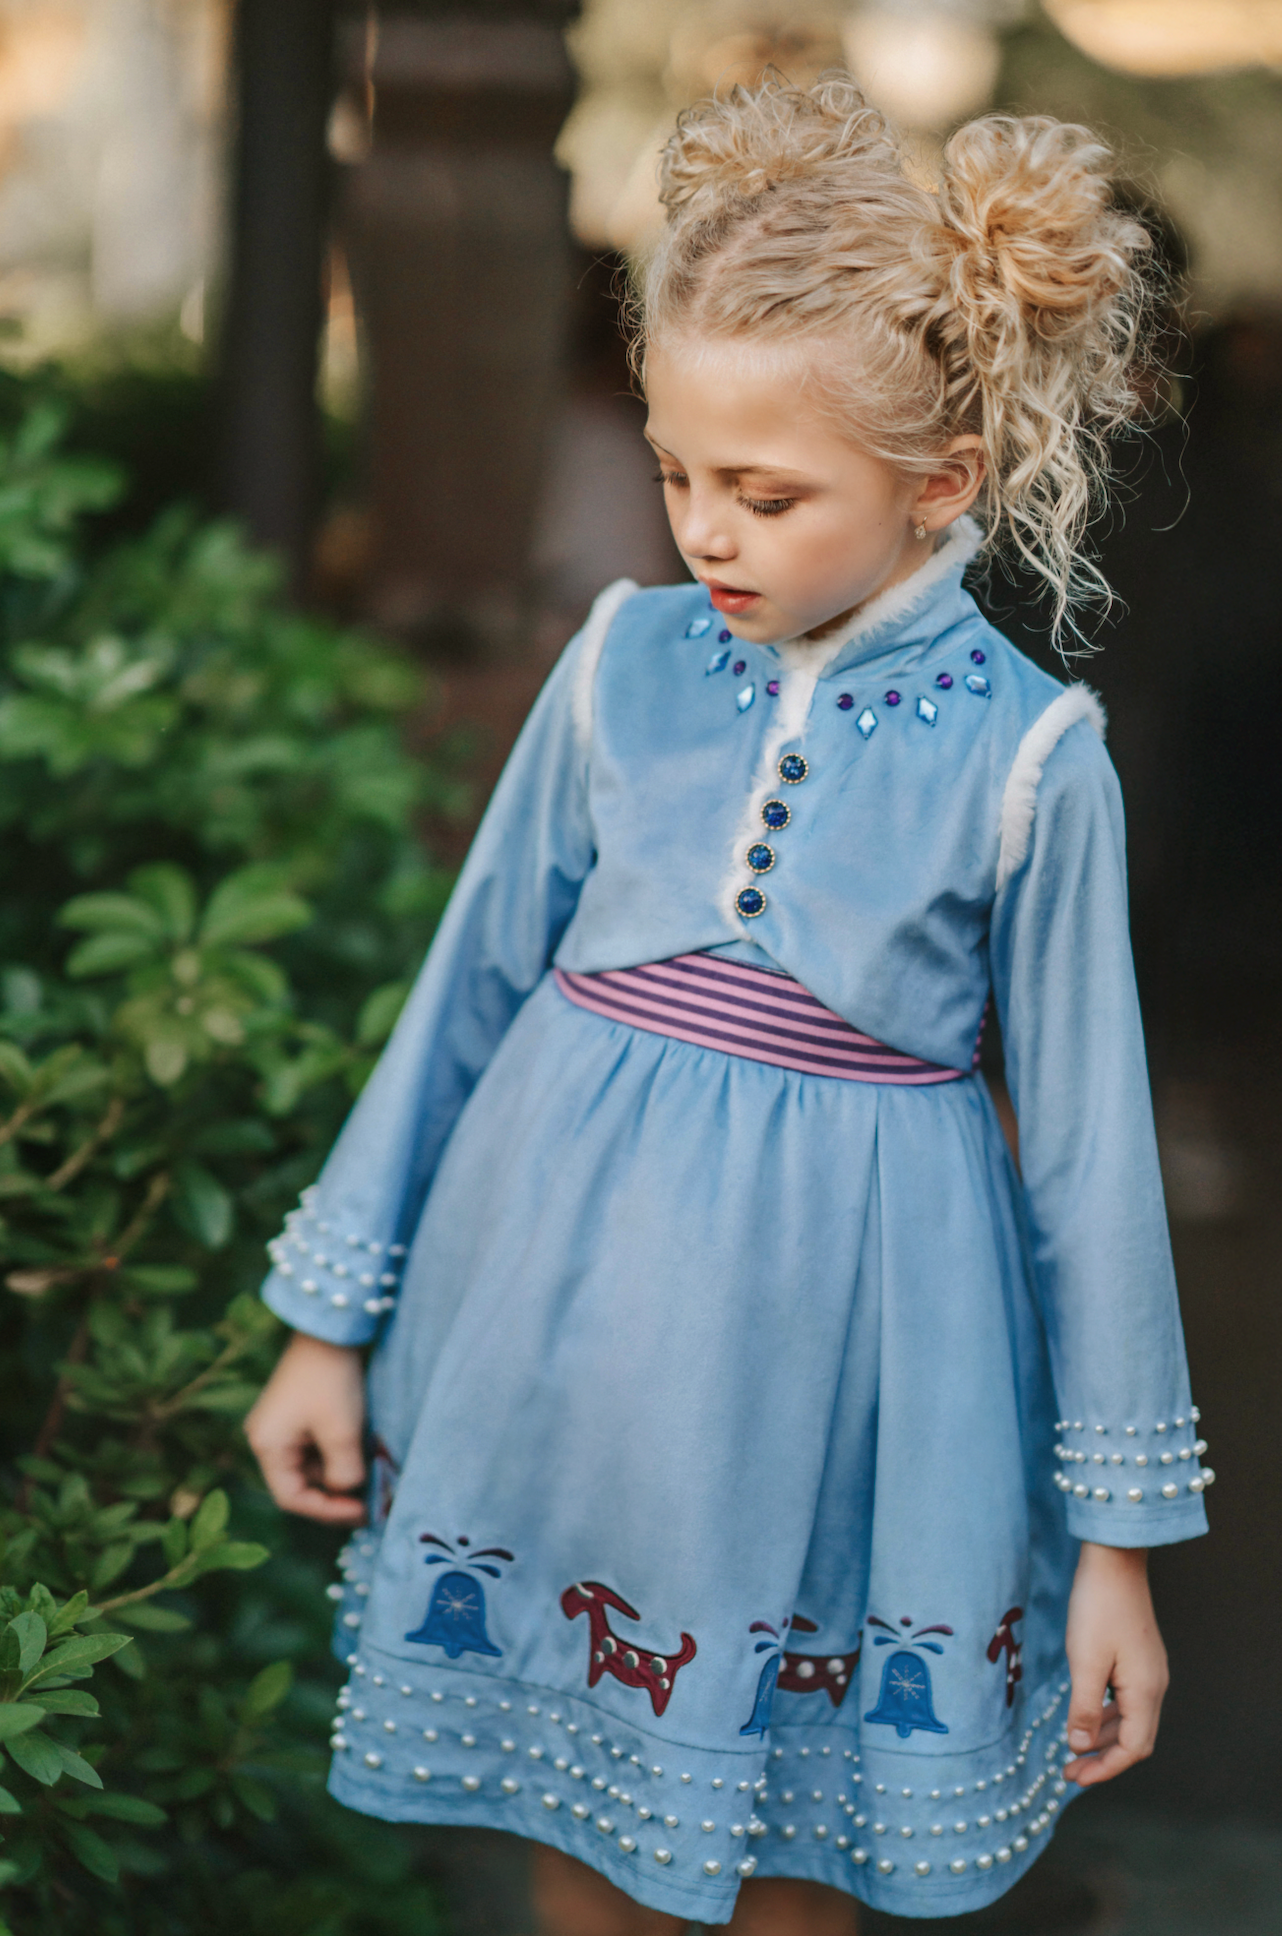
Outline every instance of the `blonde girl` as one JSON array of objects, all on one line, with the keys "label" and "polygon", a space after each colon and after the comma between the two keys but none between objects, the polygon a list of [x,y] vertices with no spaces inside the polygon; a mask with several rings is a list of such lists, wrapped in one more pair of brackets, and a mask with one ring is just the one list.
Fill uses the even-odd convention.
[{"label": "blonde girl", "polygon": [[[1004,543],[1044,577],[1058,628],[1098,582],[1081,549],[1111,430],[1133,413],[1147,235],[1111,198],[1106,150],[1083,128],[991,116],[952,137],[937,184],[912,180],[884,123],[843,77],[735,91],[684,115],[662,162],[667,224],[639,291],[637,338],[655,460],[691,585],[608,588],[553,673],[517,744],[398,1029],[322,1173],[276,1244],[266,1298],[296,1332],[248,1427],[278,1503],[350,1531],[337,1636],[351,1676],[339,1699],[331,1790],[351,1807],[386,1818],[497,1826],[531,1839],[545,1936],[678,1932],[688,1920],[771,1936],[853,1930],[856,1898],[898,1915],[951,1916],[991,1902],[1031,1865],[1072,1796],[1151,1753],[1167,1672],[1144,1573],[1146,1549],[1201,1533],[1208,1473],[1187,1382],[1128,939],[1121,805],[1095,697],[1038,671],[980,616],[962,574],[983,547]],[[989,1001],[999,1014],[1021,1145],[1016,1173],[975,1059]]]}]

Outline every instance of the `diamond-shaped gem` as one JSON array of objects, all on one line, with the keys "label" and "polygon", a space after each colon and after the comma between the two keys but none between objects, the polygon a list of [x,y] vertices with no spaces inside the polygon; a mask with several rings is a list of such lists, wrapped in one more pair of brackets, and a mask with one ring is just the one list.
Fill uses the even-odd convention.
[{"label": "diamond-shaped gem", "polygon": [[977,696],[987,698],[991,696],[991,686],[987,677],[977,673],[972,673],[965,676],[965,685],[968,691]]},{"label": "diamond-shaped gem", "polygon": [[933,726],[936,722],[939,710],[937,705],[924,694],[917,699],[916,712],[917,716],[927,724]]},{"label": "diamond-shaped gem", "polygon": [[755,684],[749,683],[736,694],[736,705],[739,712],[744,713],[753,705],[756,694]]},{"label": "diamond-shaped gem", "polygon": [[696,638],[704,636],[711,628],[713,621],[710,617],[705,616],[694,619],[687,628],[686,636],[690,638]]},{"label": "diamond-shaped gem", "polygon": [[731,655],[729,648],[724,648],[715,653],[709,661],[705,670],[705,676],[719,672],[728,664]]},{"label": "diamond-shaped gem", "polygon": [[859,731],[865,740],[869,739],[876,729],[878,722],[877,716],[872,709],[866,707],[859,715],[855,723]]}]

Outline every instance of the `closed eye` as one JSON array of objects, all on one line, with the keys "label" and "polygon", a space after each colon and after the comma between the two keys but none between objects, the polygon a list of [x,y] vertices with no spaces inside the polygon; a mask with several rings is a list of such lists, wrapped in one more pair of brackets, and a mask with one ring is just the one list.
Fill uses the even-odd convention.
[{"label": "closed eye", "polygon": [[780,515],[794,506],[797,499],[785,497],[760,499],[742,495],[739,500],[742,505],[755,515],[763,517],[771,517]]},{"label": "closed eye", "polygon": [[666,470],[661,467],[654,475],[654,481],[659,482],[665,486],[683,486],[687,484],[688,480],[685,474],[675,470]]}]

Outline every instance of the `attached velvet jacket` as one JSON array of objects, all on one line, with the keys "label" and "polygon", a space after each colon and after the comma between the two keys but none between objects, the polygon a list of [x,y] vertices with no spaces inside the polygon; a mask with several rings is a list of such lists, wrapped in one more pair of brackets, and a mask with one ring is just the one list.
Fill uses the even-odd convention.
[{"label": "attached velvet jacket", "polygon": [[[518,739],[402,1019],[305,1205],[305,1225],[355,1233],[378,1269],[349,1270],[338,1253],[295,1270],[282,1249],[263,1294],[288,1324],[337,1344],[361,1345],[379,1334],[440,1156],[464,1105],[518,1011],[552,965],[589,974],[711,949],[786,972],[861,1031],[924,1060],[969,1070],[990,989],[1001,1024],[1008,1086],[1017,1115],[1027,1237],[1062,1423],[1045,1456],[1074,1536],[1125,1547],[1170,1543],[1205,1531],[1204,1505],[1128,934],[1123,813],[1097,702],[1081,687],[1062,688],[989,627],[960,581],[976,536],[965,523],[911,581],[874,601],[838,646],[725,644],[701,587],[611,587],[556,666]],[[763,801],[775,796],[792,809],[755,919],[735,911]],[[789,751],[805,756],[805,780],[782,784],[777,763]]]}]

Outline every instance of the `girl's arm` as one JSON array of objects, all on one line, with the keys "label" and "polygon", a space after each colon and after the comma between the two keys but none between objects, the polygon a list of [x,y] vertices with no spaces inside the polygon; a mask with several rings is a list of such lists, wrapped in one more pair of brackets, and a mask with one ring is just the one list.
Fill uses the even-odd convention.
[{"label": "girl's arm", "polygon": [[1189,1538],[1206,1530],[1201,1442],[1189,1388],[1128,930],[1123,821],[1117,778],[1096,734],[1080,720],[1054,745],[1041,774],[1027,854],[996,896],[990,937],[992,979],[1003,1031],[1007,1078],[1020,1129],[1020,1164],[1035,1282],[1046,1333],[1060,1417],[1044,1448],[1046,1484],[1061,1491],[1071,1534],[1100,1546],[1145,1548]]},{"label": "girl's arm", "polygon": [[396,1296],[406,1244],[412,1236],[441,1151],[467,1099],[523,1001],[540,981],[567,925],[594,856],[587,792],[587,755],[592,677],[610,620],[634,586],[623,580],[600,596],[586,625],[566,649],[534,706],[493,795],[427,959],[391,1038],[317,1180],[270,1249],[276,1266],[263,1288],[266,1301],[293,1328],[335,1345],[356,1346],[372,1340]]},{"label": "girl's arm", "polygon": [[280,1508],[329,1524],[353,1526],[365,1521],[365,1508],[356,1493],[366,1477],[361,1441],[364,1418],[364,1378],[360,1352],[296,1332],[285,1349],[269,1381],[245,1420],[245,1431],[272,1497]]}]

